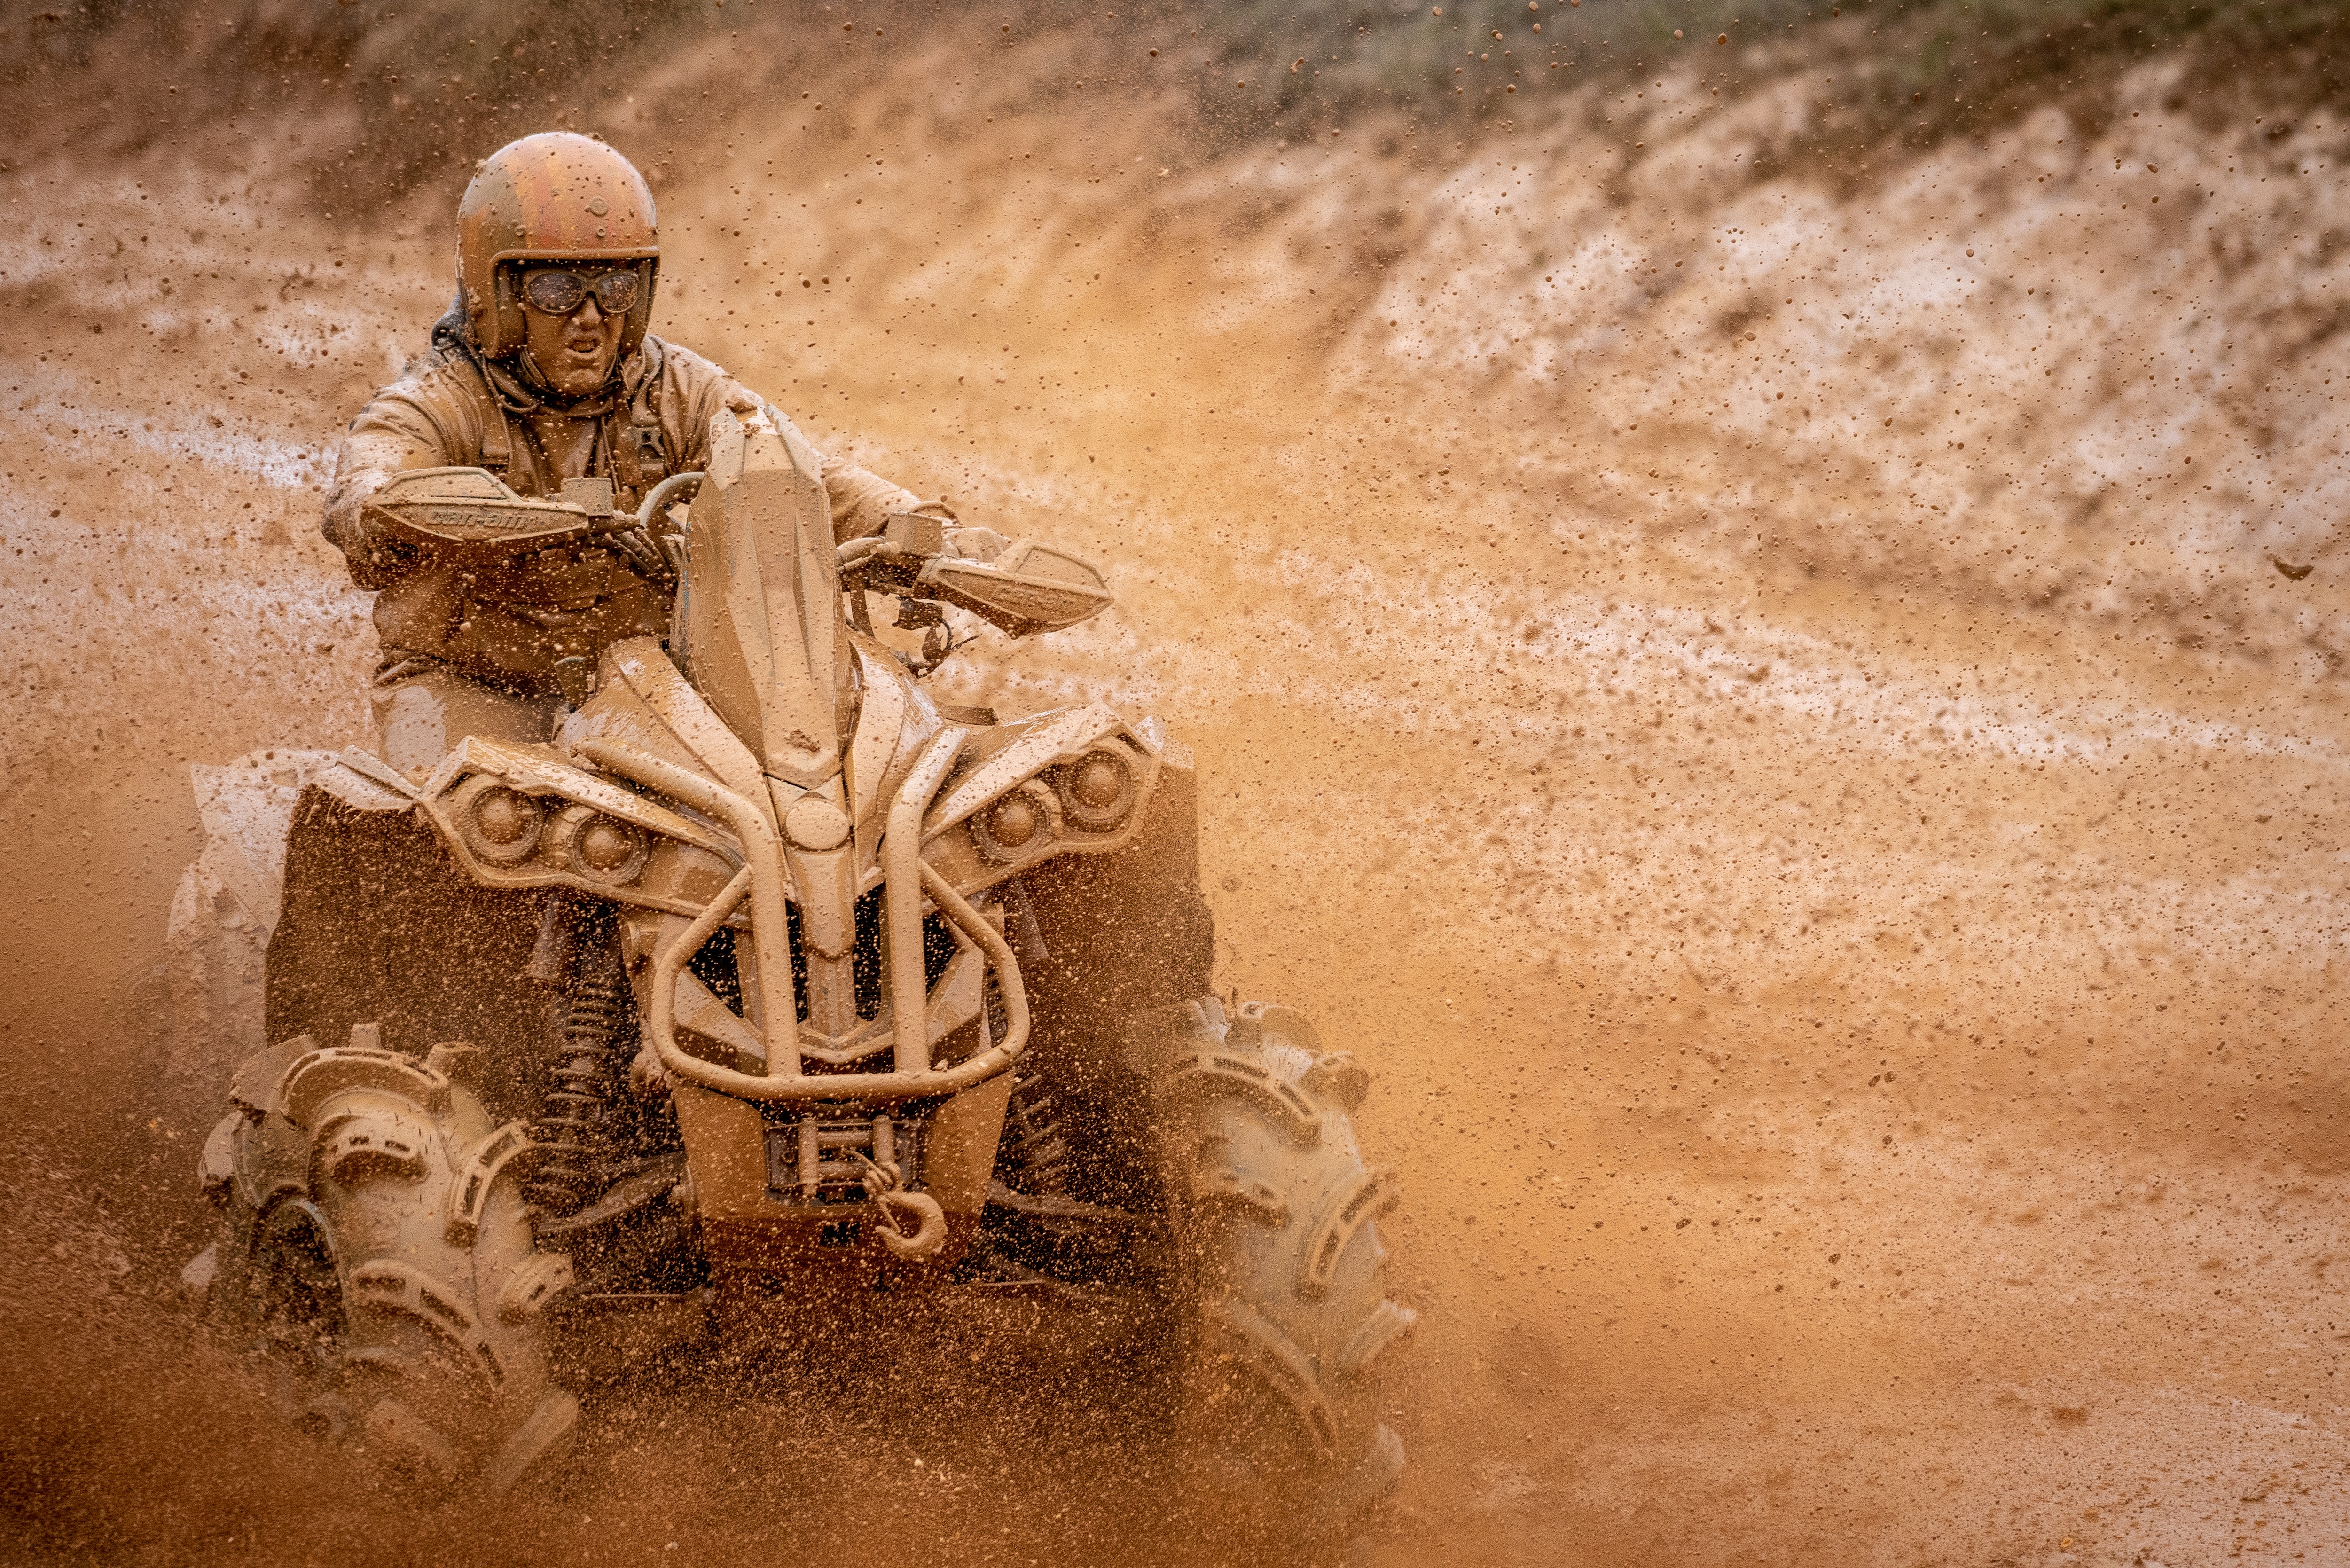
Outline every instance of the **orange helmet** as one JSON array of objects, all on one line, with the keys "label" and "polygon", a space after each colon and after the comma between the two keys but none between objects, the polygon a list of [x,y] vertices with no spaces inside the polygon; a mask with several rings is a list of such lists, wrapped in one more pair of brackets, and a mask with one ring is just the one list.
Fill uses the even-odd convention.
[{"label": "orange helmet", "polygon": [[459,205],[457,257],[460,290],[477,346],[485,357],[495,359],[520,350],[525,331],[514,264],[536,261],[633,262],[639,276],[637,299],[625,319],[619,348],[621,358],[635,351],[648,328],[659,258],[654,201],[641,175],[623,156],[599,140],[571,132],[544,132],[512,141],[478,165]]}]

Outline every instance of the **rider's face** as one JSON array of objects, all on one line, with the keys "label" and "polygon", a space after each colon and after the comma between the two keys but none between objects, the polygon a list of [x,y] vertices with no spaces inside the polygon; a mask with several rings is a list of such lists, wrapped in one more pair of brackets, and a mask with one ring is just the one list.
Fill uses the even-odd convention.
[{"label": "rider's face", "polygon": [[525,304],[526,347],[537,369],[556,391],[567,396],[581,396],[597,390],[608,376],[617,356],[625,317],[606,311],[591,290],[568,316],[554,316]]}]

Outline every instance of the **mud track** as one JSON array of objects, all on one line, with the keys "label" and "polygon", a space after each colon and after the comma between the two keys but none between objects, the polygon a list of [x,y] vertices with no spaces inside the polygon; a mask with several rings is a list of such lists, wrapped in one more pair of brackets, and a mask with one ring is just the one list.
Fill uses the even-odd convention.
[{"label": "mud track", "polygon": [[[601,128],[665,170],[663,329],[765,388],[821,441],[1012,534],[1033,528],[1103,559],[1124,597],[1111,617],[1046,647],[974,646],[957,689],[1021,711],[1087,690],[1164,715],[1201,760],[1206,862],[1229,985],[1303,1006],[1375,1068],[1362,1132],[1404,1175],[1389,1240],[1422,1326],[1393,1384],[1413,1470],[1362,1552],[1376,1563],[2106,1563],[2350,1557],[2343,1306],[2329,1272],[2350,1250],[2339,1024],[2345,859],[2334,391],[2350,358],[2321,320],[2344,282],[2324,227],[2335,159],[2323,126],[2225,143],[2164,121],[2160,79],[2091,147],[2057,119],[1927,159],[1855,196],[1732,180],[1742,125],[1660,89],[1636,166],[1573,141],[1565,122],[1428,148],[1391,126],[1201,162],[1170,150],[1147,103],[1124,120],[988,99],[945,44],[916,65],[928,119],[885,92],[846,105],[829,134],[754,115],[677,148],[653,89]],[[14,853],[5,1018],[5,1532],[33,1561],[800,1560],[860,1544],[1003,1562],[1180,1562],[1186,1529],[1075,1323],[993,1322],[964,1365],[929,1350],[617,1392],[573,1481],[503,1516],[494,1552],[463,1504],[416,1511],[311,1478],[236,1350],[194,1335],[172,1284],[201,1235],[190,1174],[201,1132],[159,969],[172,889],[199,840],[190,765],[359,737],[372,631],[314,520],[332,437],[445,302],[447,188],[354,230],[318,219],[296,174],[307,124],[293,116],[104,168],[36,156],[0,174],[0,810]]]}]

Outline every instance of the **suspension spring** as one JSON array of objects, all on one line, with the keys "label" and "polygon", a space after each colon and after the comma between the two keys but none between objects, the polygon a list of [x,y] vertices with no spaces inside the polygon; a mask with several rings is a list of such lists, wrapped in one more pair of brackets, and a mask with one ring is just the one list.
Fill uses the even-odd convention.
[{"label": "suspension spring", "polygon": [[627,992],[617,966],[604,965],[578,978],[567,1000],[550,1085],[532,1137],[544,1150],[525,1195],[550,1217],[568,1216],[599,1193],[604,1184],[602,1168],[619,1089],[618,1044],[629,1014]]},{"label": "suspension spring", "polygon": [[1007,1108],[998,1155],[998,1169],[1007,1185],[1031,1197],[1066,1197],[1069,1149],[1055,1115],[1056,1102],[1043,1092],[1036,1077],[1016,1079]]}]

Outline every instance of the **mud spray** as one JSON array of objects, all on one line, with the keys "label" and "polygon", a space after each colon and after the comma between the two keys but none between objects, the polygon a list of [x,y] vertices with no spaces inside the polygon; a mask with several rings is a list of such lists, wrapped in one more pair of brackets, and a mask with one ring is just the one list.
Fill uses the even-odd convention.
[{"label": "mud spray", "polygon": [[[374,1562],[1184,1561],[1186,1527],[1149,1440],[1088,1376],[1085,1325],[1002,1321],[954,1353],[619,1388],[565,1483],[481,1513],[368,1494],[283,1429],[260,1373],[198,1332],[175,1280],[204,1233],[191,1169],[227,1064],[166,959],[175,894],[242,915],[235,887],[192,876],[211,767],[258,749],[360,740],[369,607],[315,526],[333,439],[447,301],[452,203],[473,156],[551,119],[598,130],[649,167],[665,218],[660,328],[766,390],[821,442],[1010,534],[1035,530],[1106,563],[1121,604],[1075,634],[964,655],[959,693],[1024,711],[1088,691],[1162,717],[1196,748],[1224,982],[1303,1007],[1375,1070],[1361,1129],[1408,1193],[1386,1231],[1420,1331],[1388,1383],[1413,1468],[1357,1553],[1381,1564],[2350,1561],[2344,1221],[2345,650],[2345,132],[2295,56],[2219,60],[2208,37],[2145,34],[1952,130],[1921,88],[1831,158],[1810,140],[1894,17],[1755,10],[1741,35],[1593,6],[1352,15],[1319,47],[1233,59],[1212,11],[987,16],[735,5],[582,45],[586,88],[452,13],[359,19],[323,44],[265,5],[144,25],[6,8],[9,50],[47,61],[0,156],[0,786],[8,878],[0,1537],[18,1560]],[[1278,79],[1339,65],[1356,28],[1437,28],[1425,99],[1317,114]],[[1966,99],[1973,25],[1960,22],[1937,93]],[[1458,80],[1488,112],[1426,110]]]}]

